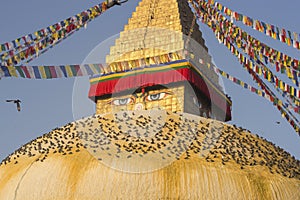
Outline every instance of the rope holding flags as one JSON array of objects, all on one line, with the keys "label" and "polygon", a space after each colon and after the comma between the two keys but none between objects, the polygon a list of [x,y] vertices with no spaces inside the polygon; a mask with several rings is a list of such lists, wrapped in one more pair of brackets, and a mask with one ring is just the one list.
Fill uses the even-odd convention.
[{"label": "rope holding flags", "polygon": [[[202,64],[202,66],[206,66],[208,68],[212,67],[215,72],[225,78],[240,86],[245,89],[247,89],[251,92],[256,94],[259,96],[263,97],[269,101],[277,105],[283,106],[284,104],[281,100],[276,98],[277,99],[270,98],[272,97],[268,94],[254,87],[247,83],[246,83],[239,79],[229,74],[215,66],[207,63],[208,64]],[[292,107],[291,109],[295,112],[299,114],[300,114],[300,107]],[[290,105],[285,104],[285,107],[287,107]]]},{"label": "rope holding flags", "polygon": [[86,26],[87,23],[99,16],[104,12],[109,9],[107,6],[107,0],[82,12],[74,16],[55,24],[43,29],[39,30],[34,33],[23,36],[11,42],[8,42],[0,45],[0,51],[7,51],[0,55],[1,61],[1,65],[6,66],[11,66],[16,65],[28,59],[27,63],[31,61],[35,57],[45,52],[44,50],[57,44],[62,40],[63,40],[71,35],[76,31]]},{"label": "rope holding flags", "polygon": [[[244,56],[240,53],[239,54],[237,50],[232,44],[231,46],[231,41],[235,42],[234,38],[235,36],[234,35],[229,33],[229,29],[224,29],[221,24],[225,24],[226,23],[228,28],[232,24],[225,18],[220,14],[218,15],[214,15],[214,18],[221,25],[217,26],[216,25],[216,24],[212,19],[210,23],[209,21],[209,25],[213,30],[216,34],[217,37],[220,42],[225,41],[225,46],[236,56],[238,56],[239,60],[245,60]],[[264,79],[265,79],[271,83],[276,83],[275,87],[280,89],[284,92],[288,92],[289,94],[298,98],[300,98],[300,90],[288,84],[281,80],[275,75],[264,65],[263,66],[262,62],[257,63],[262,66],[263,67],[261,67],[257,65],[252,61],[256,57],[250,57],[253,58],[253,59],[246,61],[250,63],[250,67],[252,68],[253,67],[256,72],[260,75],[264,75]],[[203,16],[204,20],[208,22],[208,17]],[[209,14],[214,12],[212,10],[208,10]],[[203,6],[207,6],[207,4],[200,4]],[[222,30],[223,34],[219,34]],[[249,52],[246,52],[244,48],[243,50],[247,53]],[[255,61],[259,61],[257,58]]]},{"label": "rope holding flags", "polygon": [[242,22],[243,24],[263,33],[268,36],[274,38],[272,39],[278,40],[284,43],[297,49],[300,49],[300,45],[299,40],[300,34],[286,29],[277,27],[277,26],[266,23],[262,21],[257,20],[247,16],[239,13],[230,9],[218,2],[210,1],[206,1],[210,4],[224,14],[231,18],[231,22],[234,18],[234,20]]},{"label": "rope holding flags", "polygon": [[1,66],[0,69],[0,77],[19,77],[33,79],[46,79],[59,78],[66,77],[87,76],[91,76],[96,74],[100,75],[104,73],[105,66],[101,64],[84,64],[82,65],[70,65],[48,66],[13,66],[15,67],[9,66]]},{"label": "rope holding flags", "polygon": [[[250,61],[242,54],[235,49],[232,49],[235,47],[231,43],[227,36],[232,34],[227,33],[225,30],[223,34],[223,30],[219,28],[221,23],[222,23],[212,11],[215,10],[209,6],[204,2],[199,2],[199,6],[201,9],[201,11],[198,7],[193,1],[192,5],[196,11],[202,23],[206,24],[215,34],[220,43],[222,43],[232,52],[236,52],[235,57],[236,55],[240,62],[243,66],[258,84],[262,89],[270,98],[274,105],[281,113],[291,125],[298,134],[300,130],[299,127],[299,122],[295,116],[288,110],[288,107],[280,101],[264,82],[260,79],[256,73],[250,66]],[[218,15],[221,16],[221,14]],[[262,68],[257,68],[260,69]]]},{"label": "rope holding flags", "polygon": [[87,76],[91,76],[96,77],[113,73],[118,72],[133,70],[137,68],[145,67],[173,61],[178,60],[180,52],[174,52],[172,53],[164,54],[162,55],[143,58],[132,60],[125,62],[114,62],[109,64],[86,64],[78,65],[80,64],[70,65],[46,66],[23,66],[25,65],[17,66],[0,66],[0,77],[19,77],[31,79],[49,79],[66,77]]},{"label": "rope holding flags", "polygon": [[[237,44],[239,48],[243,48],[252,58],[256,55],[262,59],[266,64],[271,63],[276,65],[276,72],[286,73],[287,77],[289,77],[297,86],[299,85],[298,81],[298,77],[300,77],[300,64],[299,60],[295,59],[272,48],[266,45],[260,41],[253,37],[231,22],[230,22],[224,17],[219,13],[214,10],[215,20],[222,20],[221,25],[214,28],[221,29],[226,32],[229,36],[232,36],[232,40]],[[201,6],[208,6],[202,3]]]},{"label": "rope holding flags", "polygon": [[70,28],[70,25],[79,26],[83,26],[88,19],[90,18],[94,18],[98,16],[107,10],[107,2],[105,1],[84,11],[74,16],[68,18],[64,20],[47,27],[39,30],[31,34],[28,34],[20,37],[10,42],[5,42],[7,43],[0,44],[0,52],[3,51],[7,51],[15,49],[23,44],[26,46],[27,45],[34,42],[35,41],[45,37],[48,35],[58,31],[62,29],[65,29]]}]

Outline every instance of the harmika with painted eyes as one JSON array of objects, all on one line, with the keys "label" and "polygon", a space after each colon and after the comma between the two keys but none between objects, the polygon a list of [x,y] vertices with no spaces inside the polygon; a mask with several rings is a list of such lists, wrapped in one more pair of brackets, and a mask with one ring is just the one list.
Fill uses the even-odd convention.
[{"label": "harmika with painted eyes", "polygon": [[166,96],[172,94],[170,93],[162,92],[158,91],[157,93],[153,94],[145,94],[139,95],[136,93],[127,97],[117,98],[111,101],[112,106],[113,105],[120,106],[130,104],[135,104],[140,102],[155,101],[160,100],[166,97]]},{"label": "harmika with painted eyes", "polygon": [[122,92],[122,94],[113,95],[107,98],[103,99],[97,99],[97,111],[100,113],[107,113],[113,111],[136,110],[147,110],[154,109],[165,110],[173,112],[183,112],[183,87],[167,88],[160,85],[150,86],[151,87],[140,88],[131,93],[127,92]]},{"label": "harmika with painted eyes", "polygon": [[[131,90],[123,91],[120,93],[111,95],[101,98],[97,98],[97,113],[108,113],[121,111],[148,110],[165,110],[171,112],[186,112],[194,114],[199,116],[211,118],[210,104],[204,100],[197,97],[194,92],[192,93],[187,92],[189,95],[185,95],[185,90],[189,89],[184,87],[183,83],[182,85],[174,85],[171,87],[167,87],[160,85],[156,85],[145,87],[141,87],[134,91]],[[189,99],[187,96],[194,93]]]},{"label": "harmika with painted eyes", "polygon": [[159,90],[152,90],[146,91],[142,90],[141,92],[138,92],[128,95],[116,97],[111,98],[107,103],[111,105],[112,106],[119,106],[124,108],[128,108],[125,110],[146,110],[155,107],[159,107],[163,109],[166,105],[166,99],[171,99],[175,98],[176,100],[176,97],[171,89],[161,89]]}]

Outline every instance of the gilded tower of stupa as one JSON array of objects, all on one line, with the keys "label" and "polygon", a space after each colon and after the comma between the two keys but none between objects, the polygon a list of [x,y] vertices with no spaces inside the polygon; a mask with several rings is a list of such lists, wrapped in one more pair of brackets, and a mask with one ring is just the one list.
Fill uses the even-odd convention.
[{"label": "gilded tower of stupa", "polygon": [[[135,102],[128,99],[128,103],[120,106],[111,106],[111,102],[117,102],[117,99],[121,99],[125,102],[132,90],[142,88],[152,91],[151,94],[159,94],[158,92],[176,93],[175,97],[171,95],[166,95],[158,101],[152,102],[142,100],[137,108],[149,110],[155,107],[174,112],[185,112],[225,121],[231,120],[231,101],[226,97],[221,88],[217,74],[213,70],[206,67],[203,63],[211,64],[211,58],[209,55],[194,15],[187,1],[148,1],[141,1],[121,33],[119,38],[115,40],[115,45],[110,48],[110,54],[106,56],[106,61],[109,65],[104,74],[91,78],[91,86],[89,96],[97,102],[97,114],[101,114],[111,112],[113,107],[114,111],[127,110],[135,110],[134,106]],[[163,86],[163,90],[158,89],[158,86]],[[159,91],[153,92],[153,88]]]},{"label": "gilded tower of stupa", "polygon": [[300,179],[300,162],[284,150],[264,139],[243,129],[224,123],[231,119],[231,101],[222,90],[216,74],[206,66],[212,62],[198,26],[187,1],[181,0],[142,0],[106,57],[107,65],[102,74],[91,78],[89,96],[96,104],[96,115],[73,122],[52,131],[24,145],[1,162],[0,167],[0,199],[157,199],[299,199]]}]

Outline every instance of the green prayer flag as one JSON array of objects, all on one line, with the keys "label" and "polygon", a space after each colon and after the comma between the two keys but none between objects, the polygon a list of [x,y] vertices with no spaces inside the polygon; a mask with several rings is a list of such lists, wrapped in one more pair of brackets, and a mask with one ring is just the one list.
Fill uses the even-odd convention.
[{"label": "green prayer flag", "polygon": [[44,66],[45,71],[46,75],[47,78],[51,78],[52,77],[51,74],[49,67],[50,66]]},{"label": "green prayer flag", "polygon": [[25,78],[25,73],[24,75],[23,71],[20,66],[15,66],[15,67],[17,70],[19,74],[22,78]]}]

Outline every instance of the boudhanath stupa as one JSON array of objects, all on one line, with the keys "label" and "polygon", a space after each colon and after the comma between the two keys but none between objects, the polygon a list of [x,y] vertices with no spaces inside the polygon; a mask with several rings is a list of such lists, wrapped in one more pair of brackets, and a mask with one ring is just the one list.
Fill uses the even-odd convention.
[{"label": "boudhanath stupa", "polygon": [[202,63],[212,64],[212,60],[197,23],[193,23],[194,15],[186,0],[142,0],[115,42],[106,58],[107,65],[103,74],[90,77],[89,99],[95,102],[96,110],[95,115],[78,120],[56,129],[24,145],[2,161],[0,165],[0,199],[137,199],[300,199],[300,162],[283,149],[247,130],[225,123],[231,120],[231,107],[233,103],[220,84],[218,75],[211,68],[203,67]]}]

